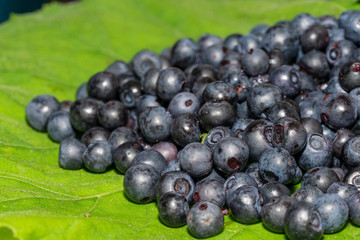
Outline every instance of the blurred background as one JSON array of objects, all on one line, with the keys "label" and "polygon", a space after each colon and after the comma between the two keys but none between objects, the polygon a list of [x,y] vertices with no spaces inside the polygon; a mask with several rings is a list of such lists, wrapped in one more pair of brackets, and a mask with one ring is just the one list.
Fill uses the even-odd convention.
[{"label": "blurred background", "polygon": [[47,3],[55,1],[65,3],[76,1],[79,1],[77,0],[0,0],[0,23],[4,22],[4,21],[8,20],[11,13],[23,13],[35,11],[41,9],[42,5],[45,3]]}]

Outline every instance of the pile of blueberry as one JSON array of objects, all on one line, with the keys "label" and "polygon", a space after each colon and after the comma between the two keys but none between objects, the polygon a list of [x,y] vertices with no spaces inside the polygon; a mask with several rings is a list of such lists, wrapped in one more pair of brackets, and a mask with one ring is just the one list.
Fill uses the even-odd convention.
[{"label": "pile of blueberry", "polygon": [[[123,185],[127,198],[136,203],[148,203],[156,200],[161,222],[170,227],[180,227],[187,224],[189,232],[195,237],[206,238],[219,234],[224,229],[224,214],[230,213],[234,220],[246,225],[262,221],[266,228],[277,233],[285,233],[291,239],[320,239],[324,233],[334,233],[342,230],[349,220],[356,225],[360,225],[360,50],[360,11],[346,11],[337,19],[332,16],[315,17],[305,13],[297,15],[292,21],[279,21],[274,26],[258,25],[248,35],[232,34],[223,39],[215,35],[205,34],[196,41],[184,37],[159,54],[146,50],[138,52],[129,63],[117,60],[105,70],[94,75],[77,90],[75,102],[68,101],[60,102],[51,95],[40,95],[31,100],[26,109],[27,122],[36,130],[46,132],[53,141],[60,143],[59,156],[59,167],[73,170],[83,168],[95,173],[102,173],[113,167],[124,176]],[[300,183],[301,187],[292,193],[290,189]]]}]

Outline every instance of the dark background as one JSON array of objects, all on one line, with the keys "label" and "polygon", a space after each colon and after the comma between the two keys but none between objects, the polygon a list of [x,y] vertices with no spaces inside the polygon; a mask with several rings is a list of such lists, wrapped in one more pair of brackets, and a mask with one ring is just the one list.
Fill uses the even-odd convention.
[{"label": "dark background", "polygon": [[0,23],[4,22],[4,21],[8,20],[11,13],[23,13],[35,11],[41,9],[41,8],[44,3],[48,3],[54,1],[62,2],[64,3],[73,1],[75,0],[0,0]]}]

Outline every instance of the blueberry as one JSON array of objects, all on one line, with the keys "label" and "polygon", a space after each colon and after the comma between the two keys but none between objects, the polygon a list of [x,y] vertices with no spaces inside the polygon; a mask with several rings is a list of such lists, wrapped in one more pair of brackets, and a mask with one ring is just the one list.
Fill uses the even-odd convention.
[{"label": "blueberry", "polygon": [[355,135],[351,130],[343,128],[342,128],[335,132],[335,134],[332,143],[333,152],[335,156],[341,158],[342,154],[343,147],[344,145],[350,138],[355,136]]},{"label": "blueberry", "polygon": [[187,144],[183,149],[178,152],[177,158],[179,159],[182,170],[189,173],[192,177],[197,178],[202,177],[210,173],[212,169],[213,164],[212,155],[212,150],[207,146],[203,144],[196,142]]},{"label": "blueberry", "polygon": [[348,217],[348,207],[346,203],[342,198],[335,194],[325,194],[314,200],[313,204],[318,210],[321,216],[324,227],[324,233],[333,233],[341,230],[345,225],[347,221]]},{"label": "blueberry", "polygon": [[188,92],[180,92],[173,97],[170,102],[167,109],[174,119],[175,118],[180,114],[183,113],[189,113],[196,114],[200,108],[201,106],[199,99],[193,94]]},{"label": "blueberry", "polygon": [[328,45],[329,41],[329,37],[327,29],[323,26],[319,24],[314,24],[307,28],[303,33],[300,38],[303,52],[305,53],[311,50],[318,50],[322,51],[325,50]]},{"label": "blueberry", "polygon": [[158,79],[159,74],[161,70],[157,68],[151,68],[145,73],[141,79],[141,87],[143,92],[149,94],[156,95],[156,86]]},{"label": "blueberry", "polygon": [[252,49],[261,47],[259,41],[256,36],[251,34],[247,34],[240,38],[238,42],[238,45],[235,50],[239,53],[242,54],[247,52],[251,50]]},{"label": "blueberry", "polygon": [[146,139],[151,142],[157,142],[162,141],[166,139],[170,136],[171,132],[171,125],[173,120],[169,112],[167,112],[165,108],[158,106],[160,107],[148,107],[140,114],[139,119],[139,125],[141,132]]},{"label": "blueberry", "polygon": [[161,60],[159,56],[153,52],[149,50],[143,50],[139,52],[138,52],[132,59],[130,64],[134,72],[140,79],[145,75],[147,71],[153,68],[157,68],[160,69],[162,64]]},{"label": "blueberry", "polygon": [[206,136],[204,142],[204,144],[211,148],[213,150],[219,142],[229,137],[234,137],[235,135],[229,128],[221,126],[219,126],[211,129]]},{"label": "blueberry", "polygon": [[261,219],[262,197],[257,188],[253,186],[242,186],[233,191],[229,192],[229,201],[227,201],[228,206],[231,212],[233,219],[241,223],[246,224],[256,223]]},{"label": "blueberry", "polygon": [[264,37],[264,36],[266,32],[269,28],[269,26],[268,25],[260,24],[255,26],[250,30],[250,34],[251,34],[257,37],[260,42],[261,42]]},{"label": "blueberry", "polygon": [[202,96],[203,92],[207,85],[211,83],[216,81],[216,79],[215,78],[204,76],[206,77],[199,77],[199,79],[198,80],[194,82],[193,86],[191,87],[191,91],[199,100],[202,104]]},{"label": "blueberry", "polygon": [[342,152],[342,156],[344,159],[347,166],[354,167],[360,166],[360,157],[359,159],[360,153],[359,154],[360,144],[360,136],[354,136],[346,141],[346,142],[343,146]]},{"label": "blueberry", "polygon": [[201,49],[205,49],[217,44],[222,44],[222,42],[223,40],[218,36],[212,34],[206,33],[200,36],[198,40],[198,43]]},{"label": "blueberry", "polygon": [[224,39],[223,43],[226,48],[230,50],[235,50],[235,49],[237,46],[240,39],[243,35],[242,34],[234,33],[229,35]]},{"label": "blueberry", "polygon": [[358,11],[354,11],[345,18],[342,19],[341,24],[345,31],[345,37],[350,40],[352,40],[355,44],[359,44],[360,43],[359,39],[360,35],[360,32],[357,25],[360,20],[360,12]]},{"label": "blueberry", "polygon": [[262,179],[260,174],[259,171],[259,162],[254,162],[250,164],[249,164],[247,168],[246,169],[245,173],[249,175],[251,177],[256,181],[258,187],[261,188],[267,181]]},{"label": "blueberry", "polygon": [[206,238],[214,236],[218,234],[223,230],[224,226],[224,217],[220,208],[216,205],[210,202],[198,202],[191,208],[187,217],[187,224],[189,232],[196,238]]},{"label": "blueberry", "polygon": [[307,171],[304,175],[302,179],[301,184],[302,187],[309,186],[313,186],[318,188],[323,192],[325,193],[330,185],[335,182],[337,182],[340,180],[336,172],[335,172],[331,169],[327,167],[317,167]]},{"label": "blueberry", "polygon": [[320,189],[314,186],[309,185],[307,186],[303,186],[295,191],[292,197],[293,197],[296,202],[304,201],[306,202],[313,203],[316,199],[324,194]]},{"label": "blueberry", "polygon": [[243,133],[247,126],[254,121],[254,119],[248,118],[239,118],[233,125],[231,129],[234,134],[238,137],[242,139],[243,137]]},{"label": "blueberry", "polygon": [[181,171],[180,161],[177,159],[173,159],[172,161],[168,162],[165,168],[162,172],[161,175],[162,175],[168,172],[175,171]]},{"label": "blueberry", "polygon": [[125,193],[128,198],[136,203],[146,203],[150,202],[154,199],[156,186],[159,179],[159,175],[155,169],[151,165],[141,164],[143,165],[138,165],[131,167],[126,171],[123,182],[124,190]]},{"label": "blueberry", "polygon": [[58,142],[58,143],[67,138],[71,136],[75,136],[75,132],[71,124],[69,112],[61,110],[52,113],[48,119],[47,127],[47,131],[49,136],[53,141]]},{"label": "blueberry", "polygon": [[58,160],[59,162],[59,166],[62,168],[70,170],[74,170],[81,169],[83,166],[82,156],[86,149],[86,146],[74,137],[69,137],[61,142],[60,144]]},{"label": "blueberry", "polygon": [[235,89],[230,85],[222,81],[217,81],[215,82],[209,83],[204,90],[203,93],[202,97],[204,102],[211,101],[227,101],[230,103],[234,103],[237,99],[237,93]]},{"label": "blueberry", "polygon": [[179,69],[174,67],[170,67],[159,72],[159,76],[156,85],[157,95],[162,99],[165,101],[170,101],[174,96],[180,92],[184,84],[185,84],[186,78],[185,74]]},{"label": "blueberry", "polygon": [[167,163],[177,158],[178,150],[174,143],[168,142],[160,142],[152,146],[152,150],[153,149],[161,153],[165,159]]},{"label": "blueberry", "polygon": [[271,107],[262,114],[267,119],[273,122],[275,122],[280,119],[285,117],[289,117],[293,118],[298,121],[300,121],[300,117],[298,113],[292,104],[288,102],[284,101],[280,101],[271,106]]},{"label": "blueberry", "polygon": [[110,133],[109,132],[109,131],[101,127],[95,127],[88,129],[82,136],[81,141],[87,146],[88,146],[96,141],[107,141]]},{"label": "blueberry", "polygon": [[198,121],[195,115],[190,113],[183,113],[179,115],[173,120],[171,127],[171,136],[175,143],[182,147],[186,147],[185,146],[190,143],[199,141],[200,139],[201,132]]},{"label": "blueberry", "polygon": [[301,117],[300,122],[304,127],[307,133],[315,133],[322,134],[323,132],[323,130],[320,122],[313,118],[302,118]]},{"label": "blueberry", "polygon": [[132,71],[129,65],[125,62],[120,60],[117,60],[112,63],[112,64],[107,67],[105,71],[114,74],[116,76],[123,74],[127,74],[132,72]]},{"label": "blueberry", "polygon": [[301,118],[312,118],[318,121],[319,122],[321,122],[321,112],[319,104],[317,101],[308,99],[305,99],[299,103],[300,110],[300,114]]},{"label": "blueberry", "polygon": [[108,141],[110,144],[112,149],[114,149],[126,142],[137,142],[138,138],[136,133],[134,131],[127,127],[120,127],[113,130],[109,136]]},{"label": "blueberry", "polygon": [[199,52],[200,48],[199,44],[188,38],[183,38],[179,40],[178,40],[172,48],[171,51],[171,65],[178,68],[183,69],[195,63],[199,62]]},{"label": "blueberry", "polygon": [[72,126],[77,130],[81,132],[84,132],[89,129],[93,127],[98,126],[97,114],[100,108],[102,107],[103,103],[100,101],[90,98],[86,98],[84,99],[76,100],[72,105],[70,111],[70,118]]},{"label": "blueberry", "polygon": [[224,206],[225,202],[225,192],[223,187],[223,183],[215,179],[206,179],[208,180],[200,181],[196,186],[194,192],[193,199],[195,203],[200,202],[207,201],[212,203],[215,204],[221,208]]},{"label": "blueberry", "polygon": [[315,81],[319,83],[322,83],[326,81],[328,77],[330,72],[330,68],[326,58],[326,56],[323,52],[316,50],[312,50],[303,55],[298,64],[303,69],[312,76],[313,76]]},{"label": "blueberry", "polygon": [[214,150],[212,155],[216,169],[220,171],[225,174],[231,174],[235,172],[241,171],[245,166],[248,160],[249,154],[249,149],[246,143],[242,140],[238,138],[234,137],[228,137],[228,138],[221,140],[216,146]]},{"label": "blueberry", "polygon": [[224,184],[224,188],[226,197],[226,202],[229,206],[229,200],[230,194],[235,190],[243,186],[250,186],[257,187],[257,182],[248,174],[242,172],[238,172],[233,174],[228,177]]},{"label": "blueberry", "polygon": [[343,182],[334,182],[332,185],[331,184],[327,190],[328,195],[329,194],[335,194],[342,198],[346,203],[348,203],[350,198],[353,194],[357,193],[358,191],[357,187],[354,186]]},{"label": "blueberry", "polygon": [[269,78],[271,83],[279,87],[284,95],[288,97],[294,97],[300,92],[301,86],[301,78],[300,71],[296,70],[294,67],[287,65],[282,65],[283,66],[281,66],[271,69]]},{"label": "blueberry", "polygon": [[73,102],[69,100],[65,100],[65,101],[60,102],[60,106],[59,110],[66,111],[66,112],[70,112],[70,109]]},{"label": "blueberry", "polygon": [[356,48],[356,45],[351,41],[344,39],[339,41],[338,41],[328,45],[327,49],[326,50],[326,56],[329,63],[333,65],[340,64],[344,62],[345,61],[349,60]]},{"label": "blueberry", "polygon": [[201,50],[200,54],[201,62],[207,64],[209,64],[215,67],[217,67],[221,64],[220,63],[224,57],[225,53],[226,53],[227,49],[223,47],[222,43],[213,45]]},{"label": "blueberry", "polygon": [[268,71],[269,67],[269,57],[267,53],[263,50],[259,48],[252,48],[247,51],[248,52],[242,52],[240,61],[245,73],[250,76],[254,76],[266,73]]},{"label": "blueberry", "polygon": [[144,94],[136,100],[136,113],[139,114],[144,111],[146,107],[155,107],[162,106],[160,102],[160,100],[156,95]]},{"label": "blueberry", "polygon": [[286,234],[290,239],[297,240],[307,239],[310,240],[319,240],[322,238],[324,231],[324,224],[319,212],[312,204],[307,202],[302,201],[294,203],[290,206],[286,212],[284,220],[284,229]]},{"label": "blueberry", "polygon": [[162,222],[166,225],[170,227],[180,227],[186,224],[186,218],[189,212],[189,206],[185,197],[182,195],[178,193],[174,192],[168,192],[161,196],[159,200],[158,205],[159,216]]},{"label": "blueberry", "polygon": [[298,33],[296,34],[302,34],[309,28],[313,25],[320,22],[319,21],[316,17],[307,13],[300,13],[293,18],[290,24],[291,29],[292,29]]},{"label": "blueberry", "polygon": [[87,89],[89,97],[104,101],[106,101],[116,99],[118,90],[119,84],[114,74],[107,72],[99,72],[91,77],[88,82],[87,85]]},{"label": "blueberry", "polygon": [[307,170],[311,169],[315,167],[325,166],[326,167],[330,167],[332,160],[332,155],[333,151],[331,142],[324,136],[320,134],[315,133],[307,134],[307,141],[306,146],[302,152],[298,160],[298,164],[302,169]]},{"label": "blueberry", "polygon": [[294,200],[289,196],[288,196],[282,195],[284,196],[275,197],[269,202],[264,204],[261,210],[261,217],[262,221],[265,226],[265,227],[271,231],[279,233],[284,233],[285,215],[288,208],[293,204]]},{"label": "blueberry", "polygon": [[202,105],[198,113],[200,123],[201,127],[207,130],[209,130],[215,127],[220,126],[232,126],[235,120],[236,113],[234,108],[231,104],[226,101],[222,101],[216,102],[208,101]]},{"label": "blueberry", "polygon": [[84,99],[90,97],[88,96],[87,87],[87,82],[83,83],[82,86],[81,84],[77,90],[76,95],[76,100]]},{"label": "blueberry", "polygon": [[287,196],[291,197],[291,193],[290,191],[285,185],[278,182],[269,182],[265,184],[260,188],[259,187],[259,191],[262,196],[263,200],[263,204],[266,204],[273,201],[271,200],[276,197]]},{"label": "blueberry", "polygon": [[342,65],[339,74],[339,81],[340,85],[345,91],[349,92],[356,88],[360,87],[360,61],[356,60],[349,60],[349,61]]},{"label": "blueberry", "polygon": [[159,174],[165,169],[166,165],[166,161],[162,154],[157,151],[153,149],[147,149],[145,150],[140,152],[136,154],[136,155],[131,162],[131,166],[142,165],[144,165],[143,164],[152,166]]},{"label": "blueberry", "polygon": [[112,158],[111,151],[111,147],[107,142],[103,141],[96,141],[88,146],[82,157],[84,164],[87,169],[92,172],[99,173],[105,172],[112,164],[113,163]]},{"label": "blueberry", "polygon": [[356,193],[351,196],[348,202],[349,214],[349,218],[352,223],[358,226],[360,226],[360,193]]},{"label": "blueberry", "polygon": [[112,152],[112,159],[117,170],[124,174],[131,165],[131,163],[136,155],[142,151],[143,151],[143,148],[139,143],[135,142],[126,142],[115,148]]},{"label": "blueberry", "polygon": [[160,178],[156,187],[156,192],[155,190],[156,198],[158,201],[162,195],[168,192],[176,192],[182,194],[187,200],[189,202],[192,200],[195,187],[194,181],[193,180],[190,176],[190,175],[184,172],[178,171],[171,171],[163,174]]},{"label": "blueberry", "polygon": [[38,131],[45,132],[46,130],[48,120],[51,114],[56,111],[60,108],[60,104],[56,98],[50,95],[38,95],[30,101],[26,107],[26,117],[27,121],[32,128]]},{"label": "blueberry", "polygon": [[193,69],[189,72],[187,76],[188,78],[187,82],[184,84],[186,85],[191,89],[197,81],[198,82],[200,78],[201,79],[205,78],[206,79],[217,79],[218,77],[218,72],[216,68],[211,65],[207,64],[199,64],[197,65],[193,65]]}]

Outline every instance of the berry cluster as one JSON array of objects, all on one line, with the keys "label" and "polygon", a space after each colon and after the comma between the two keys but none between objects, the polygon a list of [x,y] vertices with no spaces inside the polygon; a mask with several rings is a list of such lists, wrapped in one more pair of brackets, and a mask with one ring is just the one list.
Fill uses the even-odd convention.
[{"label": "berry cluster", "polygon": [[[161,221],[167,226],[178,227],[187,224],[190,233],[195,237],[204,238],[219,234],[224,228],[224,214],[230,213],[235,221],[245,224],[252,224],[261,220],[266,228],[273,232],[284,233],[291,239],[320,239],[324,233],[338,232],[351,220],[353,224],[360,225],[360,47],[360,11],[346,11],[337,19],[332,16],[315,17],[305,13],[297,15],[292,21],[279,21],[274,26],[258,25],[247,35],[233,34],[223,39],[214,35],[204,34],[197,41],[187,38],[181,39],[160,54],[147,50],[139,51],[128,64],[117,60],[103,72],[99,72],[78,88],[75,102],[68,101],[60,102],[51,95],[38,95],[26,106],[26,116],[29,124],[36,130],[46,132],[53,141],[60,142],[59,167],[74,170],[85,167],[89,172],[102,173],[114,166],[124,176],[123,185],[127,198],[136,203],[148,203],[156,200]],[[301,187],[292,194],[289,188],[301,182]]]}]

